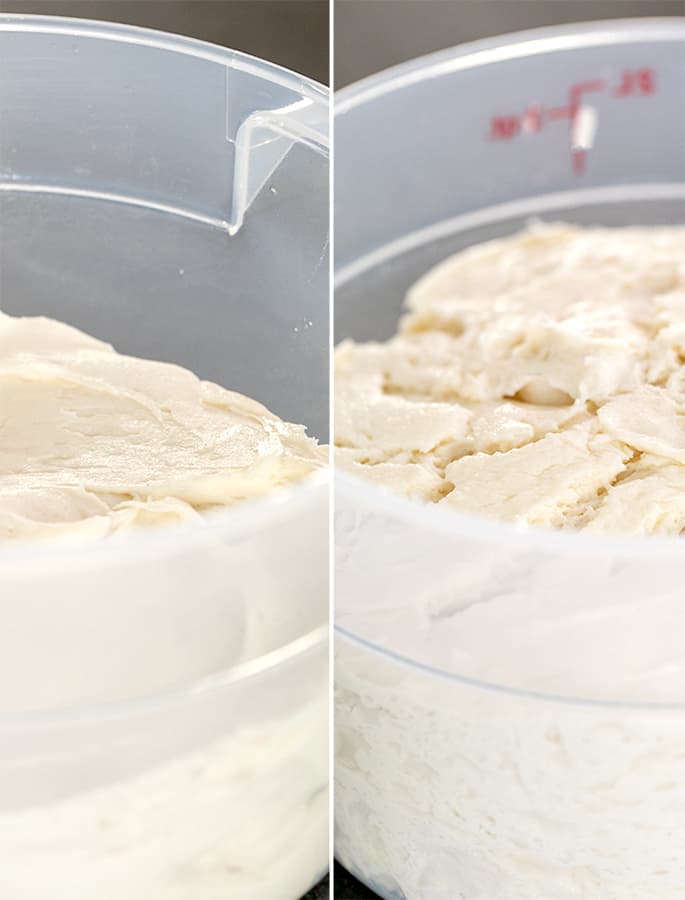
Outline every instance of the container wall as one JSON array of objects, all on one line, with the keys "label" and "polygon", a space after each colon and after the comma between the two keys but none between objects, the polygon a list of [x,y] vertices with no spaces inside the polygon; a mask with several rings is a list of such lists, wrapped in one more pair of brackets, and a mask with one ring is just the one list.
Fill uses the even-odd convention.
[{"label": "container wall", "polygon": [[[344,865],[388,900],[566,900],[679,899],[685,882],[685,864],[676,836],[682,829],[684,728],[683,693],[668,664],[682,656],[682,558],[674,549],[642,542],[582,540],[582,536],[539,534],[402,501],[340,474],[336,488],[336,852]],[[682,28],[673,23],[629,23],[534,34],[506,47],[499,41],[444,54],[344,93],[336,118],[336,338],[385,339],[394,332],[406,289],[434,264],[469,245],[511,233],[536,216],[591,225],[679,224],[685,223],[685,61]]]},{"label": "container wall", "polygon": [[[484,49],[448,51],[375,88],[372,81],[358,103],[343,95],[336,116],[336,266],[338,270],[396,240],[468,212],[550,193],[619,185],[682,182],[685,170],[683,147],[683,110],[685,106],[685,63],[675,25],[635,25],[627,27],[607,25],[585,40],[582,27],[565,37],[533,36],[523,44],[498,49],[502,40],[483,42]],[[576,106],[589,108],[580,133],[574,134],[571,113]],[[585,153],[573,152],[578,142],[591,148]]]},{"label": "container wall", "polygon": [[[264,900],[296,900],[325,873],[328,861],[328,653],[325,636],[328,607],[328,486],[313,483],[221,513],[205,525],[84,546],[3,549],[0,582],[0,896],[13,900]],[[123,353],[183,364],[201,376],[256,398],[289,421],[305,423],[313,435],[325,439],[328,416],[328,159],[308,103],[328,110],[323,90],[302,78],[218,48],[122,28],[0,16],[0,309],[14,315],[45,315],[63,320],[115,345]],[[244,222],[233,229],[237,172],[246,178]],[[263,112],[267,125],[241,132],[249,117]]]},{"label": "container wall", "polygon": [[[0,26],[0,309],[15,315],[49,314],[113,343],[120,352],[181,363],[205,378],[257,398],[286,420],[305,423],[313,435],[326,440],[328,423],[328,159],[325,151],[327,106],[324,90],[278,69],[217,48],[145,32],[94,25],[28,25],[29,20],[7,19]],[[269,127],[240,131],[250,118],[301,103],[299,108],[276,117],[280,133]],[[237,211],[246,215],[236,235],[228,232]]]},{"label": "container wall", "polygon": [[0,884],[2,895],[18,900],[122,900],[195,900],[199,897],[218,900],[231,896],[253,900],[298,898],[323,875],[328,863],[328,649],[322,644],[262,674],[224,687],[218,683],[206,692],[113,712],[27,720],[5,716],[0,724]]},{"label": "container wall", "polygon": [[681,712],[641,713],[619,708],[594,708],[522,698],[436,677],[339,636],[336,648],[336,852],[341,862],[387,900],[534,900],[553,896],[555,900],[644,900],[647,896],[675,900],[681,897],[685,871],[680,842],[685,756],[685,720]]},{"label": "container wall", "polygon": [[0,712],[19,713],[32,710],[53,710],[129,700],[189,687],[199,679],[225,672],[233,666],[276,650],[326,623],[328,616],[328,510],[326,485],[322,485],[289,513],[262,504],[260,517],[243,528],[222,528],[220,522],[185,536],[169,535],[169,544],[159,534],[143,548],[128,553],[125,544],[54,554],[38,562],[27,555],[14,563],[6,559],[0,579],[0,613],[4,625],[0,635]]}]

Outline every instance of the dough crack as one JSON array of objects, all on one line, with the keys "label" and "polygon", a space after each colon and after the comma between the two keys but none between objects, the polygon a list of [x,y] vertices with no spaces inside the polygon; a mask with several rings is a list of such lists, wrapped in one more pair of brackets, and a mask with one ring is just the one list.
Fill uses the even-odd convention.
[{"label": "dough crack", "polygon": [[405,496],[527,524],[678,535],[685,526],[685,511],[676,500],[685,471],[685,227],[624,228],[581,228],[557,224],[537,225],[515,236],[470,248],[436,267],[411,288],[397,335],[383,343],[356,344],[347,340],[336,351],[336,446],[339,465]]}]

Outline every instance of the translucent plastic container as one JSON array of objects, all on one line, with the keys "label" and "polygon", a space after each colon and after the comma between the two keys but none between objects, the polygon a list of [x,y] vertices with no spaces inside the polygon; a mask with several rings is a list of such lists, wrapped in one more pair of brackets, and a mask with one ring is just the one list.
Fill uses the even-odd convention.
[{"label": "translucent plastic container", "polygon": [[[13,900],[251,900],[299,898],[325,871],[328,857],[327,736],[328,486],[323,477],[213,516],[206,525],[138,533],[135,537],[68,549],[45,545],[0,549],[0,896]],[[0,16],[0,307],[7,313],[54,316],[112,343],[122,352],[181,363],[202,376],[258,399],[287,420],[305,423],[313,435],[325,440],[328,415],[328,103],[325,88],[268,63],[210,45],[138,29],[60,19]]]},{"label": "translucent plastic container", "polygon": [[[529,531],[391,497],[348,475],[336,476],[336,852],[343,863],[385,898],[417,900],[681,900],[685,895],[685,679],[684,557],[681,541],[628,539]],[[642,20],[584,25],[520,34],[446,51],[379,75],[341,92],[336,102],[336,338],[383,339],[394,333],[405,290],[431,266],[465,246],[515,232],[531,218],[608,225],[685,224],[685,24],[678,20]],[[490,620],[468,612],[482,602],[494,611]],[[474,674],[484,667],[501,674],[489,684]],[[470,653],[454,654],[455,635]]]}]

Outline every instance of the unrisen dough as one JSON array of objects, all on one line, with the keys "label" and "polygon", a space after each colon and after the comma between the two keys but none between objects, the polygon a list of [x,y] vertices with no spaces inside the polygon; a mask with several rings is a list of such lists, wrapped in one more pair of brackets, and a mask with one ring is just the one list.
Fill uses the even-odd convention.
[{"label": "unrisen dough", "polygon": [[67,325],[44,318],[16,318],[0,313],[0,539],[52,536],[102,537],[130,527],[194,519],[213,507],[226,506],[300,480],[325,463],[326,453],[299,425],[286,424],[257,402],[200,379],[182,367],[119,355],[109,346]]},{"label": "unrisen dough", "polygon": [[411,288],[398,334],[385,343],[341,343],[335,355],[337,460],[339,465],[397,493],[520,523],[641,534],[680,534],[685,528],[685,339],[685,227],[585,229],[559,224],[534,226],[515,236],[470,248],[439,265]]}]

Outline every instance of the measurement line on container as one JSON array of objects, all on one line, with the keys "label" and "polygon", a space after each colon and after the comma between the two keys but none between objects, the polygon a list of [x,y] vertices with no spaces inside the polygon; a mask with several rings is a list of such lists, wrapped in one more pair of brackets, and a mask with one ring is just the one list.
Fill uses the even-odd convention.
[{"label": "measurement line on container", "polygon": [[620,99],[651,96],[656,92],[657,78],[655,70],[647,67],[622,70],[617,80],[602,79],[598,78],[575,82],[568,87],[567,102],[563,105],[546,107],[540,104],[531,104],[520,114],[496,114],[491,117],[488,136],[491,141],[506,142],[523,135],[533,135],[541,133],[548,124],[565,120],[569,122],[571,161],[573,172],[578,176],[586,171],[587,153],[594,145],[599,123],[599,113],[596,107],[589,104],[585,98],[592,94],[605,94],[611,99]]}]

